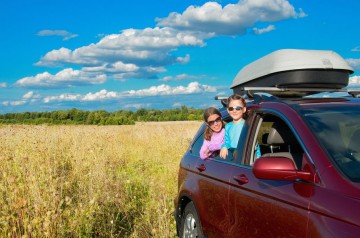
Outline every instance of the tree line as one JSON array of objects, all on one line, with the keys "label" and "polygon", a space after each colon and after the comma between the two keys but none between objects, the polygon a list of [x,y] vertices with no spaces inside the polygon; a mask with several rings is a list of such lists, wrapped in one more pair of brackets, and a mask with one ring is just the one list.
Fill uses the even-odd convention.
[{"label": "tree line", "polygon": [[202,120],[203,116],[203,109],[188,108],[185,106],[181,106],[181,108],[160,110],[150,109],[145,109],[143,108],[136,111],[124,110],[120,110],[112,112],[108,112],[104,110],[88,111],[84,111],[74,108],[70,110],[61,110],[49,112],[48,111],[42,112],[30,112],[12,113],[0,114],[0,124],[31,124],[36,125],[43,124],[58,125],[62,124],[77,125],[132,125],[136,122],[161,121],[179,121],[198,120]]}]

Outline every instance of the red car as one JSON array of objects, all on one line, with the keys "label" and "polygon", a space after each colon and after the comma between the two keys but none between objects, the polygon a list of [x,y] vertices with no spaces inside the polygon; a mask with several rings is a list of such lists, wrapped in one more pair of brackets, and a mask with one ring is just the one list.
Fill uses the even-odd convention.
[{"label": "red car", "polygon": [[[233,87],[234,92],[244,91],[253,97],[246,103],[249,116],[241,133],[236,152],[225,159],[218,157],[207,160],[200,159],[199,151],[203,141],[203,134],[206,124],[202,125],[181,161],[178,179],[178,193],[175,199],[175,217],[178,235],[182,237],[353,237],[360,237],[360,99],[355,97],[356,93],[343,89],[343,81],[334,79],[332,84],[327,81],[322,86],[318,80],[315,87],[304,81],[300,81],[301,87],[289,89],[284,87],[270,90],[276,94],[261,93],[257,91],[269,91],[269,88],[237,87]],[[337,92],[341,91],[348,95],[340,98],[302,96],[330,89]],[[257,159],[254,152],[258,143],[261,149],[261,157]],[[225,122],[230,120],[225,107],[221,111]],[[340,74],[350,74],[351,70],[333,70]],[[319,74],[318,69],[308,75]],[[330,75],[327,68],[326,77]]]}]

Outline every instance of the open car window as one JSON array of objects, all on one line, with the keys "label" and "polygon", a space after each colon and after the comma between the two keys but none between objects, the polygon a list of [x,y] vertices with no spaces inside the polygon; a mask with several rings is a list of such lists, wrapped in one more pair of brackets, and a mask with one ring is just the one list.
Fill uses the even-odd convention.
[{"label": "open car window", "polygon": [[297,139],[294,133],[290,128],[285,121],[278,117],[271,114],[264,115],[258,116],[257,121],[257,126],[254,133],[253,139],[250,145],[249,160],[247,161],[248,165],[252,166],[255,161],[259,156],[256,152],[257,145],[260,149],[261,157],[286,157],[291,159],[294,163],[296,168],[300,170],[302,169],[303,161],[304,151]]}]

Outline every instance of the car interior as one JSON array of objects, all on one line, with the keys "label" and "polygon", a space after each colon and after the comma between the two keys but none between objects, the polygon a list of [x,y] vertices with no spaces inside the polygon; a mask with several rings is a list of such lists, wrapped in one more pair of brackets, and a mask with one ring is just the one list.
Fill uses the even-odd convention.
[{"label": "car interior", "polygon": [[285,122],[278,118],[272,116],[270,117],[264,117],[260,125],[258,136],[257,136],[262,156],[260,157],[285,157],[289,158],[293,160],[296,168],[301,169],[302,163],[303,154],[303,150],[299,143],[294,134],[286,124]]}]

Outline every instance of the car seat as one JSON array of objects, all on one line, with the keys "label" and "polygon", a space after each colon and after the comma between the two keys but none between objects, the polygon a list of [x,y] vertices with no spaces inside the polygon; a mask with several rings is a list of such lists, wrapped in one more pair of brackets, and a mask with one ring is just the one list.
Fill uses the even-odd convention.
[{"label": "car seat", "polygon": [[[279,122],[274,122],[267,136],[267,143],[270,147],[271,152],[262,155],[262,157],[286,157],[291,159],[294,163],[297,168],[301,167],[302,156],[302,152],[298,157],[295,153],[298,149],[298,143],[295,138],[293,134],[285,123]],[[299,157],[300,156],[300,160]]]}]

